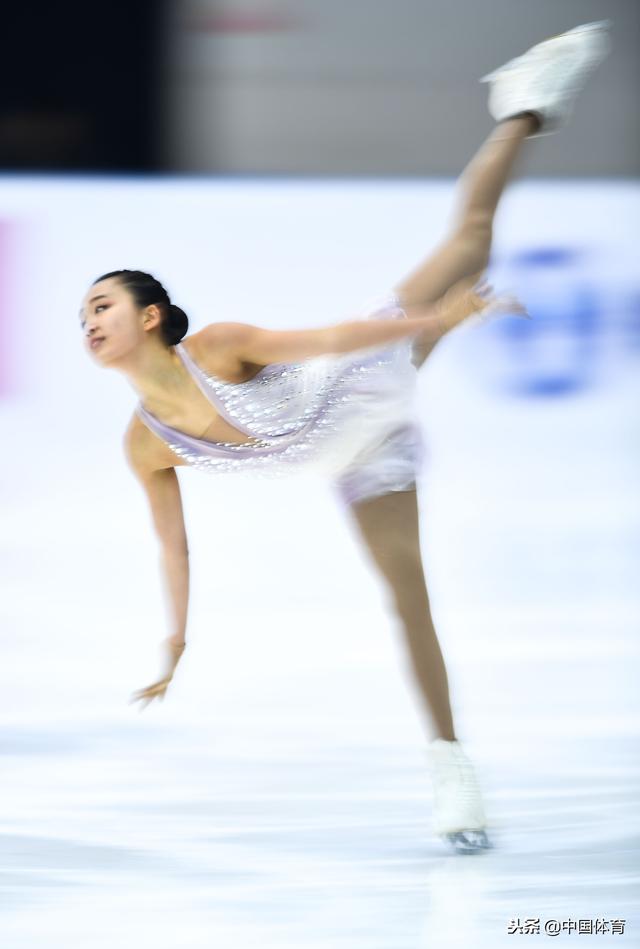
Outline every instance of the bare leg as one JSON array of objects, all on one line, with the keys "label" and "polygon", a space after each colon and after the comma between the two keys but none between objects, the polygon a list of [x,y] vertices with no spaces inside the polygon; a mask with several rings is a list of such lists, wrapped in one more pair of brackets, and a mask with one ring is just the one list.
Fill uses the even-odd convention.
[{"label": "bare leg", "polygon": [[[537,127],[538,121],[536,117],[527,113],[499,124],[472,159],[462,174],[460,180],[461,188],[453,226],[449,235],[433,254],[395,288],[401,304],[408,306],[434,302],[459,280],[484,270],[489,260],[495,211],[525,139]],[[420,366],[433,347],[433,341],[423,341],[417,336],[414,346],[414,363]]]},{"label": "bare leg", "polygon": [[413,673],[433,725],[434,736],[451,741],[456,739],[452,718],[446,669],[431,615],[420,550],[417,497],[415,489],[401,492],[394,492],[353,505],[351,510],[373,561],[386,581],[405,635]]}]

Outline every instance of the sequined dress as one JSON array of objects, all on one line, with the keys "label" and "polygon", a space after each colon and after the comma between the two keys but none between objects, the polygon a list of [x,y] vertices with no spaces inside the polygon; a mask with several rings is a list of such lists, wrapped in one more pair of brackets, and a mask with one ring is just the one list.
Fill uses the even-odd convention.
[{"label": "sequined dress", "polygon": [[[414,481],[423,455],[421,436],[414,415],[414,399],[417,371],[411,362],[411,338],[403,339],[382,350],[362,350],[343,355],[316,357],[302,362],[266,365],[252,380],[232,384],[202,371],[181,343],[174,347],[181,360],[223,419],[252,440],[246,443],[214,442],[193,437],[160,422],[139,403],[136,410],[140,418],[176,455],[194,467],[213,472],[232,472],[272,478],[307,470],[328,476],[346,504],[408,488]],[[364,319],[406,318],[393,295],[365,314]]]}]

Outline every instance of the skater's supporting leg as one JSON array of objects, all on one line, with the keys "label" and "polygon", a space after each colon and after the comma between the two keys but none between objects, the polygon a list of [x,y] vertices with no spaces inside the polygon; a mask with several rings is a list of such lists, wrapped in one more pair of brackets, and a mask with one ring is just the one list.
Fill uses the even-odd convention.
[{"label": "skater's supporting leg", "polygon": [[392,595],[395,608],[403,628],[413,673],[432,723],[433,738],[438,737],[451,741],[455,740],[446,669],[431,615],[420,549],[417,499],[415,490],[394,492],[355,504],[351,508],[360,533],[373,560],[385,580]]},{"label": "skater's supporting leg", "polygon": [[[501,195],[512,171],[524,140],[537,126],[538,121],[533,115],[525,114],[499,124],[474,156],[462,174],[453,225],[449,235],[432,255],[395,287],[401,306],[422,305],[435,301],[461,279],[484,270],[489,262],[494,215]],[[433,347],[433,341],[424,341],[418,336],[414,343],[414,362],[420,366]]]}]

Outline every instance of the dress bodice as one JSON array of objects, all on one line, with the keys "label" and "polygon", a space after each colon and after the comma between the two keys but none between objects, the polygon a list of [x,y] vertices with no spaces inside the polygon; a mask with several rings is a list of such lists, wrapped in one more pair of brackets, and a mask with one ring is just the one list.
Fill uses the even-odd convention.
[{"label": "dress bodice", "polygon": [[[183,460],[196,467],[226,471],[248,470],[267,475],[281,474],[297,465],[314,461],[332,469],[376,432],[379,438],[384,425],[408,410],[410,389],[416,372],[409,360],[410,344],[403,340],[383,350],[352,352],[346,355],[314,357],[298,363],[276,363],[265,366],[251,379],[236,384],[222,380],[199,367],[182,344],[177,344],[175,350],[189,372],[221,417],[237,430],[250,438],[249,442],[215,442],[193,437],[164,424],[139,404],[136,410],[141,420]],[[389,305],[375,312],[377,317],[405,316],[403,311]]]}]

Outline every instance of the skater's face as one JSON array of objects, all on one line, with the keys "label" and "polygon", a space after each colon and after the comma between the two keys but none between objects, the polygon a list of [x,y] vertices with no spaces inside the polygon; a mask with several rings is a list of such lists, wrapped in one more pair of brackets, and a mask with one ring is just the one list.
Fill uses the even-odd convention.
[{"label": "skater's face", "polygon": [[86,349],[94,360],[101,365],[107,366],[116,362],[150,340],[150,331],[155,330],[153,335],[157,335],[161,319],[159,308],[154,305],[143,308],[138,307],[130,291],[123,286],[117,278],[110,278],[92,285],[85,295],[80,313],[80,321]]}]

